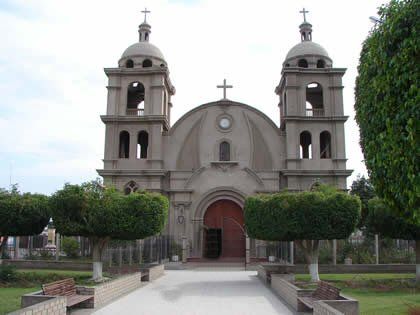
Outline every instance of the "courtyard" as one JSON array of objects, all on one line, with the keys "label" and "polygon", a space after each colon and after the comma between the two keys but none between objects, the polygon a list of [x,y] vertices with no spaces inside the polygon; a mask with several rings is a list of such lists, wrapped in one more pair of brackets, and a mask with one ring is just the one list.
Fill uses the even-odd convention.
[{"label": "courtyard", "polygon": [[[192,270],[166,271],[165,276],[123,297],[95,312],[96,315],[121,314],[122,310],[126,314],[175,314],[179,315],[206,314],[239,314],[243,315],[250,314],[263,314],[267,315],[282,314],[286,315],[294,313],[274,295],[272,291],[261,283],[254,271],[236,271],[228,270],[224,271],[202,270]],[[86,314],[84,310],[71,313],[74,314]]]}]

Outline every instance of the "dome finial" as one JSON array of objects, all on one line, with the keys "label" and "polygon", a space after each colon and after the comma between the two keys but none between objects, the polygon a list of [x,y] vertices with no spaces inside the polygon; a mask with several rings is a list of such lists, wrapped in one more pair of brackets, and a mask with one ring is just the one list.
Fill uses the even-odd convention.
[{"label": "dome finial", "polygon": [[306,20],[306,13],[309,13],[309,11],[305,10],[305,8],[304,7],[302,11],[299,11],[299,13],[302,13],[304,18],[304,22],[300,25],[301,41],[303,42],[306,41],[311,41],[312,39],[312,25],[308,22]]},{"label": "dome finial", "polygon": [[138,32],[139,32],[139,41],[142,42],[148,42],[149,40],[150,35],[151,31],[151,27],[147,22],[147,14],[152,12],[146,9],[148,8],[146,8],[142,11],[140,12],[144,13],[144,22],[141,24],[140,24]]},{"label": "dome finial", "polygon": [[147,14],[152,12],[150,11],[146,8],[142,11],[140,12],[143,13],[144,13],[144,23],[147,23],[146,19],[147,21]]}]

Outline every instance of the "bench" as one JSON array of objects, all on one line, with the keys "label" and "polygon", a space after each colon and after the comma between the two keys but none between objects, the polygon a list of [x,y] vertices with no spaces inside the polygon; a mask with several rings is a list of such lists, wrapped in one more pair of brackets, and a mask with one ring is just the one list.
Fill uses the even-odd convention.
[{"label": "bench", "polygon": [[302,303],[310,309],[313,309],[313,305],[315,301],[322,300],[339,300],[340,298],[340,289],[326,282],[322,281],[320,281],[317,288],[310,296],[302,297],[298,297],[298,301],[302,302]]},{"label": "bench", "polygon": [[67,300],[67,308],[81,303],[88,300],[93,299],[94,295],[81,295],[77,294],[76,288],[75,286],[75,282],[73,278],[69,278],[42,285],[43,294],[51,296],[65,296]]}]

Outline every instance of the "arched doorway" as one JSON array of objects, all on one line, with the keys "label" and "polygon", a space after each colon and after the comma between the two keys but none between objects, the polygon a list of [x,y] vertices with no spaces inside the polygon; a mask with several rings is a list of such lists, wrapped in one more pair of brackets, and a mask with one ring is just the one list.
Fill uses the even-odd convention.
[{"label": "arched doorway", "polygon": [[245,237],[243,227],[244,223],[243,210],[238,204],[233,201],[224,199],[216,201],[209,206],[206,211],[204,217],[204,257],[209,258],[241,258],[245,257]]}]

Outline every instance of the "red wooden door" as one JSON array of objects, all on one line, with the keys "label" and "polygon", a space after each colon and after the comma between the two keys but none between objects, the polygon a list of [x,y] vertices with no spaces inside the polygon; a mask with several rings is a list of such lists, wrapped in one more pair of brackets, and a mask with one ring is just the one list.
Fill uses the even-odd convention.
[{"label": "red wooden door", "polygon": [[222,248],[221,257],[245,257],[245,238],[242,228],[244,224],[243,212],[240,206],[234,202],[229,200],[219,200],[209,206],[204,216],[204,224],[210,228],[222,229]]}]

